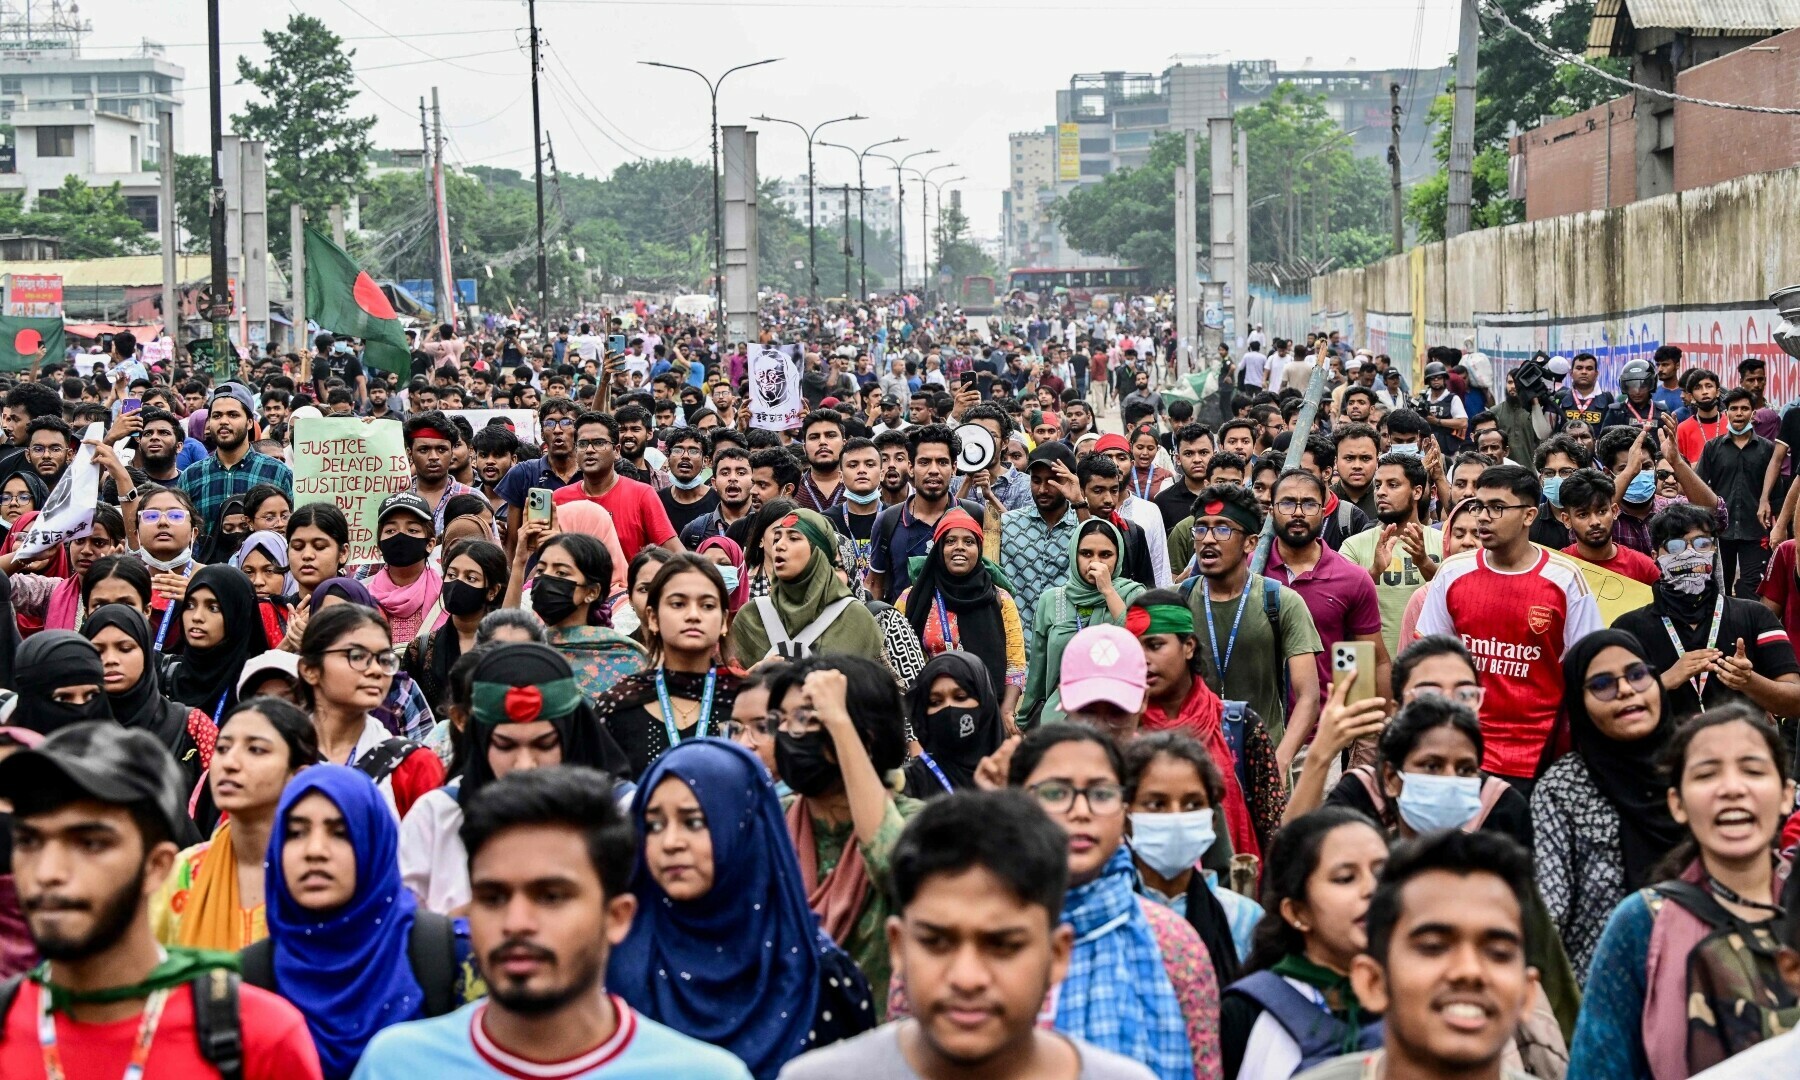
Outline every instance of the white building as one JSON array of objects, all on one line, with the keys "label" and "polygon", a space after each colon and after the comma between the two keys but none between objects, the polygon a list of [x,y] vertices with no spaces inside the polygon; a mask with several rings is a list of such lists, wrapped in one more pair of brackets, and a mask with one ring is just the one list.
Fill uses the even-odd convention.
[{"label": "white building", "polygon": [[[870,228],[895,231],[896,205],[892,188],[871,186],[867,192],[860,195],[852,184],[848,196],[851,222],[855,222],[859,209],[859,200]],[[778,179],[777,201],[803,224],[808,222],[808,188],[806,174],[795,177]],[[841,185],[830,185],[814,189],[818,227],[838,228],[844,216],[844,193]]]}]

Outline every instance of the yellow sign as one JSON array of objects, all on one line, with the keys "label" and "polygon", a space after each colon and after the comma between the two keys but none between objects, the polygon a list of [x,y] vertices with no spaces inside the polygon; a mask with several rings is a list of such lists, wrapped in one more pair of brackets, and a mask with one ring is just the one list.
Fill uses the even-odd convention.
[{"label": "yellow sign", "polygon": [[1080,141],[1078,124],[1060,124],[1058,131],[1058,181],[1071,181],[1078,180],[1080,176]]},{"label": "yellow sign", "polygon": [[1610,626],[1626,613],[1649,605],[1653,599],[1653,592],[1649,586],[1573,556],[1565,556],[1579,568],[1596,599],[1603,624]]}]

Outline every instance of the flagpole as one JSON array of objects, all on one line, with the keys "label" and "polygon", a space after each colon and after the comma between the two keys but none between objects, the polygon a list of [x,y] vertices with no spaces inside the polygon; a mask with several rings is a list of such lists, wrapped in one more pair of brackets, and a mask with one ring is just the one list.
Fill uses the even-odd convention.
[{"label": "flagpole", "polygon": [[209,205],[211,278],[208,316],[212,329],[212,351],[215,373],[220,378],[229,377],[231,350],[227,321],[232,311],[226,248],[226,197],[221,170],[223,151],[222,131],[223,127],[220,64],[220,23],[219,0],[208,0],[208,17],[210,84],[211,187]]}]

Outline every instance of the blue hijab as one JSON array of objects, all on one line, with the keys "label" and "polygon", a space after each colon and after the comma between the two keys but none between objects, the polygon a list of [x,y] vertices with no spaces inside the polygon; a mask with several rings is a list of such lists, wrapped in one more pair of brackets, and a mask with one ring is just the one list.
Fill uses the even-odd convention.
[{"label": "blue hijab", "polygon": [[[718,737],[684,740],[656,760],[641,779],[631,818],[640,840],[632,886],[640,905],[627,938],[612,951],[606,982],[639,1012],[682,1033],[732,1051],[759,1080],[770,1080],[802,1050],[815,1021],[820,979],[818,931],[777,796],[761,761],[744,748]],[[712,889],[701,899],[681,903],[670,899],[648,870],[644,855],[645,808],[663,779],[677,777],[693,789],[711,834],[714,869]]]},{"label": "blue hijab", "polygon": [[[402,883],[398,863],[398,827],[377,788],[363,772],[342,765],[320,764],[305,768],[288,784],[278,805],[266,866],[266,918],[272,945],[275,982],[280,993],[303,1013],[312,1036],[326,1080],[343,1080],[351,1075],[369,1040],[382,1028],[420,1017],[424,996],[408,961],[408,942],[416,908],[414,896]],[[356,858],[356,887],[348,904],[322,915],[301,907],[290,893],[282,867],[285,831],[292,807],[315,791],[333,801],[343,816]]]}]

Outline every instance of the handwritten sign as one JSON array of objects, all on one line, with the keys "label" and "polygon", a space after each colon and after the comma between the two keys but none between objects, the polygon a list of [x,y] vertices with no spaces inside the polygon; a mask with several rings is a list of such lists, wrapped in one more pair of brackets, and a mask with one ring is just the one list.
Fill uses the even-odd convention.
[{"label": "handwritten sign", "polygon": [[326,501],[335,502],[349,519],[351,547],[349,562],[358,564],[380,562],[376,531],[380,504],[389,495],[407,488],[412,480],[400,422],[395,420],[366,420],[358,418],[303,417],[296,420],[293,468],[296,505]]},{"label": "handwritten sign", "polygon": [[1573,556],[1567,556],[1579,568],[1596,600],[1603,623],[1610,627],[1625,613],[1650,605],[1653,599],[1653,591],[1649,586]]},{"label": "handwritten sign", "polygon": [[100,482],[100,471],[94,462],[94,448],[90,441],[97,442],[102,436],[102,425],[95,423],[88,425],[75,457],[38,515],[16,538],[15,554],[21,559],[27,559],[51,550],[73,539],[91,535]]}]

